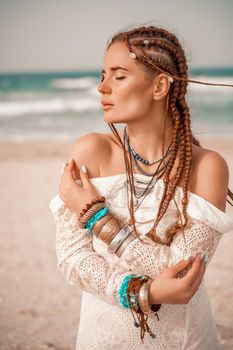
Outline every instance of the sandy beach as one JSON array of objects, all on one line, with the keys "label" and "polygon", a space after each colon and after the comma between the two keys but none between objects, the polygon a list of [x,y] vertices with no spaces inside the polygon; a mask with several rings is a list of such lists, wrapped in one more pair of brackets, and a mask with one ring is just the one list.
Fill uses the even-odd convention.
[{"label": "sandy beach", "polygon": [[[55,246],[55,226],[52,215],[49,209],[49,201],[58,191],[62,163],[67,160],[70,142],[46,142],[14,143],[0,143],[0,175],[1,195],[0,214],[1,220],[0,231],[0,248],[0,346],[0,350],[32,350],[47,349],[70,350],[75,348],[75,341],[79,319],[79,314],[81,291],[68,285],[64,278],[57,269]],[[233,328],[232,324],[233,308],[233,261],[232,257],[233,237],[233,232],[229,232],[223,236],[216,253],[206,272],[205,279],[222,349],[229,350],[233,348]],[[233,189],[233,139],[225,138],[218,140],[209,138],[202,141],[203,146],[217,151],[227,160],[230,171],[230,188]],[[228,205],[227,213],[233,217],[233,209]]]}]

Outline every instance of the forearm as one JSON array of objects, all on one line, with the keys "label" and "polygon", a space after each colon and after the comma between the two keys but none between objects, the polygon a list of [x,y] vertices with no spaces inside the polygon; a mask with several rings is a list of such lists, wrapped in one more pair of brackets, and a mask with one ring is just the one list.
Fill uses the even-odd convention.
[{"label": "forearm", "polygon": [[[108,255],[112,259],[108,259],[98,254],[93,250],[92,241],[87,229],[80,229],[78,224],[76,215],[67,208],[65,208],[59,197],[55,197],[58,205],[51,205],[51,211],[53,212],[56,225],[56,248],[58,267],[69,283],[86,291],[95,295],[106,302],[112,304],[119,304],[119,301],[117,293],[119,287],[126,275],[132,274],[131,268],[123,259],[121,262],[117,256]],[[132,273],[137,274],[137,270]]]},{"label": "forearm", "polygon": [[[198,222],[190,228],[185,230],[184,234],[180,233],[176,235],[170,247],[156,243],[147,237],[144,238],[148,244],[142,243],[137,237],[133,242],[128,245],[120,259],[114,254],[107,254],[106,257],[101,256],[94,251],[91,238],[87,233],[88,229],[80,229],[78,224],[76,215],[69,210],[61,207],[55,212],[56,228],[56,246],[57,250],[58,266],[70,284],[77,286],[97,296],[110,304],[120,304],[117,295],[117,291],[124,277],[129,274],[145,274],[153,278],[166,268],[173,265],[185,257],[186,254],[191,255],[201,251],[211,256],[216,248],[219,239],[221,234],[202,223]],[[184,235],[186,236],[186,245],[185,247]]]},{"label": "forearm", "polygon": [[192,220],[191,224],[181,232],[178,232],[174,237],[170,246],[162,245],[155,242],[147,236],[139,236],[146,242],[143,243],[137,238],[126,248],[121,258],[127,260],[132,261],[132,268],[136,266],[152,278],[159,274],[163,270],[168,267],[172,266],[181,260],[190,256],[194,256],[199,252],[208,256],[208,261],[210,261],[216,249],[222,234],[199,220]]}]

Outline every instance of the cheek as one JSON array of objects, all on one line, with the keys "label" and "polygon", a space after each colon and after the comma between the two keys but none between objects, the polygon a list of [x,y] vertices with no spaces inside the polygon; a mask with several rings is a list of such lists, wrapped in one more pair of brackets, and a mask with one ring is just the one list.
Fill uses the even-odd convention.
[{"label": "cheek", "polygon": [[131,114],[135,116],[137,115],[141,115],[147,113],[149,104],[149,100],[148,93],[147,93],[141,89],[140,89],[135,90],[134,88],[134,91],[129,92],[122,95],[119,100],[119,106],[124,114],[131,115]]}]

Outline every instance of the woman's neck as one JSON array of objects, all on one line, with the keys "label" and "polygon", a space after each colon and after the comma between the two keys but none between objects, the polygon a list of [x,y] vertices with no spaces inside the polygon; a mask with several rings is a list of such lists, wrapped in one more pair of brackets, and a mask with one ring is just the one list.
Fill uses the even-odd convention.
[{"label": "woman's neck", "polygon": [[[168,121],[166,127],[164,134],[164,122],[159,125],[153,125],[149,124],[147,125],[144,121],[143,125],[133,124],[129,124],[125,127],[127,127],[127,133],[129,138],[130,144],[139,155],[143,158],[147,160],[152,161],[161,157],[167,150],[171,143],[172,139],[173,131],[173,126]],[[164,143],[164,149],[162,148]]]}]

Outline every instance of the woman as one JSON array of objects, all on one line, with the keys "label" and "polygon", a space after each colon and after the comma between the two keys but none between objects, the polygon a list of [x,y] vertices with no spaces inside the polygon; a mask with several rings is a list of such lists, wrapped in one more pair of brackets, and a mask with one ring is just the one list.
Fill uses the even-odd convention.
[{"label": "woman", "polygon": [[[109,125],[114,135],[91,133],[80,138],[73,144],[70,154],[71,162],[65,164],[60,187],[60,194],[52,200],[50,206],[57,224],[57,246],[58,266],[70,283],[83,289],[79,330],[77,340],[77,349],[199,349],[220,349],[208,299],[202,279],[207,261],[211,259],[222,235],[233,227],[233,222],[225,213],[227,194],[233,198],[228,186],[228,168],[226,162],[218,153],[202,148],[191,132],[189,111],[185,98],[188,80],[187,65],[183,50],[177,38],[165,29],[153,27],[143,27],[114,35],[106,50],[102,80],[98,88],[101,94],[105,120]],[[136,314],[130,294],[141,276],[148,278],[138,288],[136,294],[141,333],[137,321],[133,322]],[[110,212],[100,215],[93,223],[81,221],[93,207],[93,203],[100,205],[99,213],[107,208]],[[157,306],[156,313],[143,312],[141,290],[147,285],[148,306]],[[97,229],[98,225],[107,215],[111,215],[112,229],[108,231],[110,237]],[[113,243],[125,227],[131,229],[125,230],[123,243],[114,250]],[[126,124],[123,130],[116,130],[114,123]],[[111,236],[118,223],[117,234]],[[123,288],[127,288],[125,294],[121,294]],[[123,302],[127,299],[129,308]]]}]

